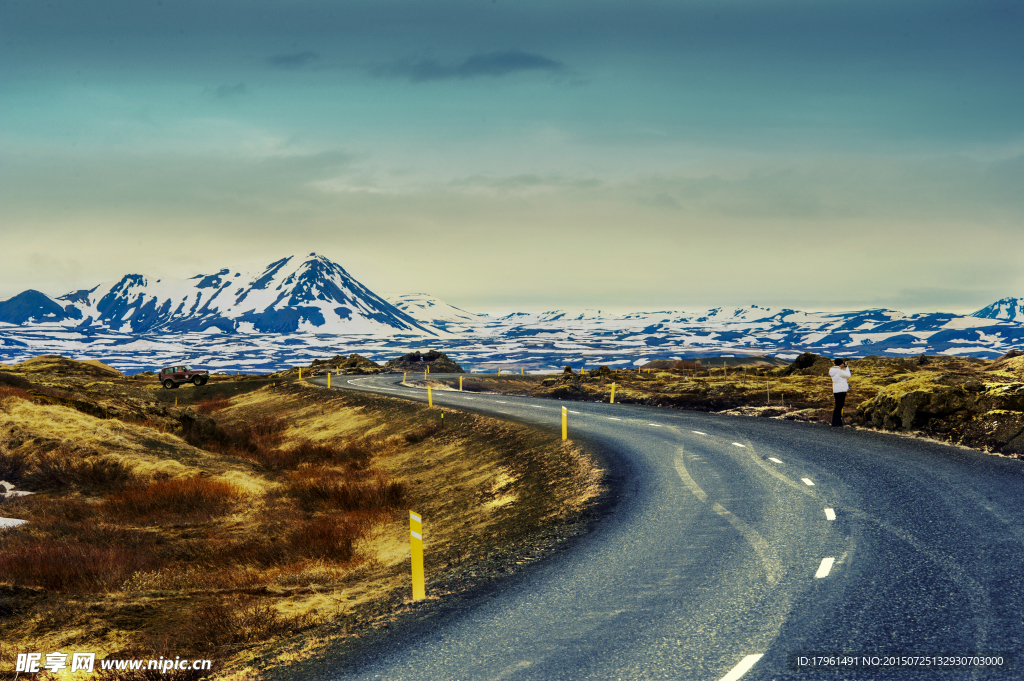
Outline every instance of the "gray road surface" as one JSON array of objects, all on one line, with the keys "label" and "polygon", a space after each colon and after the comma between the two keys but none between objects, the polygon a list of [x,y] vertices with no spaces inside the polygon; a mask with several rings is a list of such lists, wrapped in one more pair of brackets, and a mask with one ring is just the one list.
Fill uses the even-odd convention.
[{"label": "gray road surface", "polygon": [[[1018,679],[1024,671],[986,668],[951,669],[935,664],[950,660],[911,660],[911,655],[968,654],[1018,654],[1024,634],[1024,463],[970,451],[877,433],[765,419],[720,416],[656,408],[434,391],[434,403],[550,427],[555,438],[563,405],[569,409],[570,437],[587,441],[604,452],[618,484],[616,509],[584,540],[437,627],[400,629],[354,660],[340,661],[304,673],[302,678],[407,680],[583,680],[682,679],[765,681],[772,679]],[[364,390],[425,402],[425,390],[401,387],[394,376],[334,378],[334,388]],[[792,669],[790,657],[794,654],[851,654],[839,670]]]}]

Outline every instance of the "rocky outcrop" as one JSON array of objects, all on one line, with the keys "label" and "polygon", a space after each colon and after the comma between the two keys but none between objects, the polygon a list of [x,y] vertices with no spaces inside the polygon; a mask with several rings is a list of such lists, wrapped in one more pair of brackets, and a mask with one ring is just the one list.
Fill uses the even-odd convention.
[{"label": "rocky outcrop", "polygon": [[830,369],[834,365],[834,361],[813,353],[805,352],[796,358],[793,363],[781,370],[779,375],[783,376],[798,375],[806,375],[827,376]]},{"label": "rocky outcrop", "polygon": [[328,373],[337,373],[349,375],[360,375],[380,373],[384,370],[379,364],[363,356],[354,353],[348,357],[337,355],[330,359],[313,361],[310,366],[310,375],[320,375]]},{"label": "rocky outcrop", "polygon": [[445,353],[435,350],[431,350],[422,354],[418,351],[387,361],[383,367],[385,371],[396,372],[424,372],[428,366],[431,373],[465,373],[462,367],[447,357]]},{"label": "rocky outcrop", "polygon": [[983,384],[975,378],[945,373],[934,376],[917,377],[888,386],[872,399],[864,401],[857,408],[855,423],[894,431],[919,431],[966,445],[1009,454],[1024,455],[1024,383]]},{"label": "rocky outcrop", "polygon": [[1024,358],[1024,352],[1016,350],[1011,350],[983,369],[985,371],[1015,370],[1024,367],[1024,360],[1018,360],[1015,358]]}]

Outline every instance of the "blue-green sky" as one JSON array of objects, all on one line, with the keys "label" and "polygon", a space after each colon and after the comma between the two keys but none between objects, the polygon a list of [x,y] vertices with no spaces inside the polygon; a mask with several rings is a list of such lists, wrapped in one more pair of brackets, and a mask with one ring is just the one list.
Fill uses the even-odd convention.
[{"label": "blue-green sky", "polygon": [[0,299],[33,287],[54,296],[131,272],[183,276],[313,251],[332,257],[376,292],[425,291],[472,310],[580,307],[652,309],[760,303],[820,310],[884,306],[913,310],[971,311],[1006,295],[1024,296],[1024,8],[1021,2],[645,1],[538,1],[0,0]]}]

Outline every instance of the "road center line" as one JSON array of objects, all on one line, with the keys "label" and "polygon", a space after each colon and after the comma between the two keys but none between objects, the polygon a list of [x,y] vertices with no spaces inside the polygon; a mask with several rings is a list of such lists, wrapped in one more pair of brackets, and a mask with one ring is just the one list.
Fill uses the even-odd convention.
[{"label": "road center line", "polygon": [[773,457],[769,457],[769,459],[768,460],[779,464],[783,464],[783,461]]},{"label": "road center line", "polygon": [[707,494],[699,487],[695,481],[689,474],[680,455],[678,453],[675,457],[675,467],[680,478],[683,483],[700,501],[705,502],[707,499]]},{"label": "road center line", "polygon": [[814,484],[810,479],[806,478],[801,478],[802,482],[809,486],[814,486]]},{"label": "road center line", "polygon": [[752,546],[755,552],[764,565],[769,586],[777,584],[781,578],[782,568],[781,562],[766,540],[752,527],[726,509],[718,503],[714,503],[712,508],[720,516],[732,525]]},{"label": "road center line", "polygon": [[747,656],[723,678],[719,681],[737,681],[759,661],[763,656],[763,654],[757,654]]},{"label": "road center line", "polygon": [[820,566],[815,574],[815,578],[823,578],[828,576],[835,561],[835,557],[828,557],[823,559]]},{"label": "road center line", "polygon": [[836,520],[836,515],[834,509],[830,508],[825,508],[824,511],[825,515],[828,520]]}]

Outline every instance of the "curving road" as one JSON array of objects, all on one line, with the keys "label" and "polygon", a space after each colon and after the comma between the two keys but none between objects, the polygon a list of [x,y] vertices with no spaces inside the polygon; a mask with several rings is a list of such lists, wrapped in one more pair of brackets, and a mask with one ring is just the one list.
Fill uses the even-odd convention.
[{"label": "curving road", "polygon": [[[433,391],[435,403],[557,429],[562,405],[568,407],[570,438],[585,440],[603,451],[618,483],[616,509],[581,543],[541,565],[505,591],[432,630],[410,630],[399,645],[383,645],[322,677],[331,679],[444,680],[629,679],[773,680],[784,679],[1024,679],[1024,668],[948,668],[936,654],[1002,654],[1008,664],[1024,643],[1024,463],[962,449],[865,431],[627,405],[568,402],[509,396]],[[394,376],[336,379],[333,386],[426,401],[425,390],[402,387]],[[832,668],[795,668],[798,654],[809,659],[842,653]]]}]

